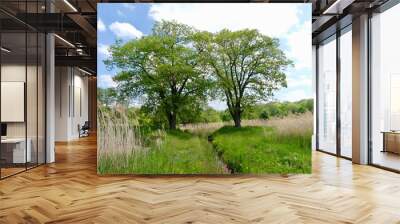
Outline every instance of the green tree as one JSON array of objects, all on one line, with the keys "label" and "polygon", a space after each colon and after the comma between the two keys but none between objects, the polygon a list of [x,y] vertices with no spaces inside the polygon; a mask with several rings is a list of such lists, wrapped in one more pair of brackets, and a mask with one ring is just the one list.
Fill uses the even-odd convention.
[{"label": "green tree", "polygon": [[110,106],[118,102],[118,95],[116,90],[114,89],[116,88],[98,88],[97,91],[97,98],[100,103],[104,106]]},{"label": "green tree", "polygon": [[202,32],[195,35],[195,45],[199,51],[203,62],[208,66],[210,73],[214,75],[217,88],[217,95],[226,100],[229,112],[234,121],[236,127],[241,127],[241,117],[246,107],[253,105],[259,101],[267,101],[273,94],[279,88],[287,86],[284,70],[291,62],[279,48],[279,41],[264,35],[255,30],[248,29],[237,31],[230,31],[225,29],[217,33]]},{"label": "green tree", "polygon": [[208,123],[213,122],[219,122],[223,120],[220,117],[220,112],[210,107],[206,107],[206,108],[202,110],[201,115],[201,120],[200,122]]},{"label": "green tree", "polygon": [[198,108],[198,104],[204,103],[207,95],[206,92],[210,83],[206,74],[203,70],[198,62],[198,55],[196,50],[192,46],[192,37],[195,32],[193,28],[179,23],[166,21],[156,22],[150,35],[137,39],[132,40],[124,44],[118,41],[110,48],[111,54],[111,59],[104,61],[109,68],[117,67],[122,71],[115,76],[114,80],[118,83],[118,90],[126,97],[132,98],[139,97],[143,97],[145,101],[144,107],[154,112],[161,113],[167,118],[169,129],[176,129],[178,114],[183,113],[190,113],[191,108]]},{"label": "green tree", "polygon": [[268,111],[262,111],[259,117],[261,119],[263,119],[268,120],[270,117],[270,113],[269,115]]}]

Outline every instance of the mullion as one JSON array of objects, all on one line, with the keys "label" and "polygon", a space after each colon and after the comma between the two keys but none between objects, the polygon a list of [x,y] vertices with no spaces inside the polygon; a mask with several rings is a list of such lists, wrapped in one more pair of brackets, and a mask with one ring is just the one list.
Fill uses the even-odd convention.
[{"label": "mullion", "polygon": [[[1,119],[1,108],[2,110],[1,105],[1,88],[2,72],[1,74],[2,66],[2,53],[0,50],[0,124],[2,124]],[[1,174],[2,169],[1,156],[2,149],[1,145],[2,145],[0,142],[0,179],[2,179],[2,172]],[[0,23],[0,48],[2,45],[2,33],[1,31],[2,23]]]},{"label": "mullion", "polygon": [[[28,148],[27,139],[27,130],[28,132],[27,125],[27,82],[28,81],[27,77],[28,67],[27,69],[28,63],[28,28],[26,23],[25,28],[25,86],[24,90],[25,90],[24,96],[25,94],[24,107],[25,107],[24,110],[25,130],[25,170],[27,170],[27,146]],[[27,0],[25,2],[25,21],[27,21]]]},{"label": "mullion", "polygon": [[[39,130],[39,89],[39,73],[38,69],[39,63],[39,34],[40,33],[36,32],[36,55],[37,59],[36,64],[36,166],[38,166],[39,162],[39,136],[38,138]],[[37,0],[36,3],[36,13],[39,13],[39,7],[38,9],[39,1]]]},{"label": "mullion", "polygon": [[316,116],[316,149],[319,150],[319,44],[317,44],[315,49],[316,57],[316,63],[315,61],[316,69],[315,76],[316,74],[316,100],[315,106],[316,108],[315,112]]},{"label": "mullion", "polygon": [[340,158],[341,156],[341,106],[341,90],[340,86],[341,82],[341,74],[340,53],[340,38],[341,34],[340,30],[337,30],[336,35],[336,153]]},{"label": "mullion", "polygon": [[371,20],[372,22],[372,12],[370,11],[368,12],[367,39],[367,45],[368,49],[367,58],[367,67],[368,65],[367,74],[367,82],[368,88],[367,93],[368,91],[367,98],[367,108],[368,106],[367,115],[368,122],[367,126],[368,138],[367,136],[368,143],[367,148],[368,146],[368,154],[367,158],[368,160],[368,164],[373,164],[373,160],[372,129],[372,81],[372,66],[371,62],[372,50],[372,28],[371,30],[372,25]]},{"label": "mullion", "polygon": [[[47,46],[49,35],[47,32],[44,32],[44,57],[43,55],[44,61],[44,108],[44,137],[43,135],[44,141],[44,164],[47,163],[47,144],[48,146],[47,137],[47,124],[48,126],[47,117],[47,78],[48,80],[47,74],[48,76],[47,69],[48,71],[47,64]],[[45,13],[48,13],[48,8],[49,4],[48,0],[45,0]],[[43,78],[43,73],[42,76]]]}]

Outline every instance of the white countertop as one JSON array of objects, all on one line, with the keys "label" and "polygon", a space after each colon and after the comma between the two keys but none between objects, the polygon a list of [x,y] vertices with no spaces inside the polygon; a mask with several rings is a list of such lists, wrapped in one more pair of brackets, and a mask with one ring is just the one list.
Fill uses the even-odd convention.
[{"label": "white countertop", "polygon": [[[1,143],[17,143],[24,142],[25,140],[25,138],[4,138],[6,139],[1,139]],[[30,140],[28,137],[27,141],[31,141]]]}]

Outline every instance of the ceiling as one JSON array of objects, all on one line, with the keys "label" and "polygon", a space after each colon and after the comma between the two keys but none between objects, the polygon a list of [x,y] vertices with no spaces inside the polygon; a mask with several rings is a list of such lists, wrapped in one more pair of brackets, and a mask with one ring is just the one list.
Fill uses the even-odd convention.
[{"label": "ceiling", "polygon": [[[18,53],[26,55],[20,48],[25,46],[20,40],[23,35],[18,35],[18,33],[25,32],[26,30],[36,32],[51,32],[56,34],[55,39],[55,61],[56,65],[78,66],[92,74],[96,74],[96,46],[97,34],[96,29],[97,19],[96,4],[100,1],[94,0],[0,0],[0,17],[1,29],[5,38],[10,38],[8,46],[15,48],[13,51],[16,57]],[[31,45],[28,45],[27,51],[30,52]]]},{"label": "ceiling", "polygon": [[[14,33],[23,31],[27,28],[32,31],[47,32],[53,32],[58,35],[55,39],[56,51],[56,65],[69,65],[78,66],[96,75],[96,49],[97,31],[96,33],[97,16],[96,7],[97,3],[136,2],[187,2],[188,0],[125,1],[113,0],[0,0],[0,21],[2,31]],[[303,3],[312,3],[312,28],[313,44],[335,32],[338,26],[344,26],[348,23],[351,23],[351,17],[371,9],[375,8],[389,0],[247,0],[232,0],[238,2]],[[226,2],[222,0],[194,0],[190,2]]]},{"label": "ceiling", "polygon": [[341,29],[352,23],[352,18],[368,11],[372,11],[388,1],[389,0],[312,0],[313,5],[312,30],[313,44],[316,44],[334,34],[339,29]]}]

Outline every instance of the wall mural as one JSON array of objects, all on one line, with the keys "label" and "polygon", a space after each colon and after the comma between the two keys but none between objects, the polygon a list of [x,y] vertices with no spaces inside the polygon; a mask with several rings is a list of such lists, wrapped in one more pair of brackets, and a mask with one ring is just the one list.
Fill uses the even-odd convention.
[{"label": "wall mural", "polygon": [[126,3],[114,4],[100,3],[98,10],[98,174],[232,174],[311,173],[311,140],[313,124],[312,74],[311,65],[311,4],[224,4],[146,4]]}]

